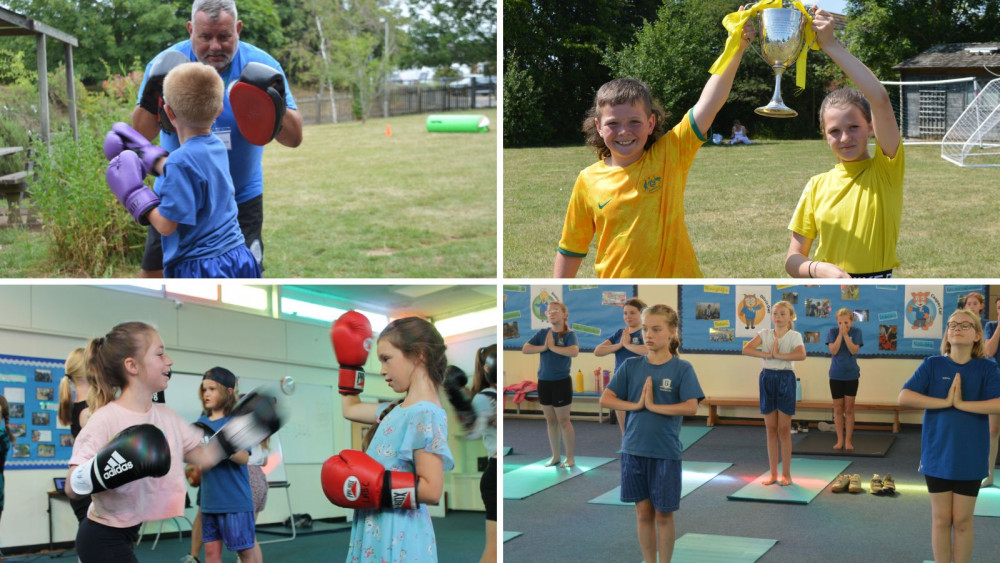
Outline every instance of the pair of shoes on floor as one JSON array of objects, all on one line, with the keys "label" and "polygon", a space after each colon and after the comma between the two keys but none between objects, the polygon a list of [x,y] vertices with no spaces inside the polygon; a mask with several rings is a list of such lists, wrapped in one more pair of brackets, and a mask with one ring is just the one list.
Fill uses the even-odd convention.
[{"label": "pair of shoes on floor", "polygon": [[801,433],[808,433],[809,431],[809,427],[808,423],[800,423],[798,429],[800,434]]},{"label": "pair of shoes on floor", "polygon": [[817,426],[818,430],[825,432],[833,432],[836,430],[836,426],[834,424],[823,421],[820,421]]},{"label": "pair of shoes on floor", "polygon": [[873,475],[870,485],[870,490],[871,494],[883,496],[893,496],[895,493],[895,484],[891,474],[887,473],[884,477],[880,477],[877,473]]},{"label": "pair of shoes on floor", "polygon": [[835,479],[830,492],[837,493],[843,493],[845,490],[851,493],[859,493],[863,492],[860,476],[859,474],[841,474]]}]

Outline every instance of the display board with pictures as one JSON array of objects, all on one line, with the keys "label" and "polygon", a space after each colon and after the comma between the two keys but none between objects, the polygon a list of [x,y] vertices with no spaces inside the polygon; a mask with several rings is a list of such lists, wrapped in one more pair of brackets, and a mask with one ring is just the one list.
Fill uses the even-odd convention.
[{"label": "display board with pictures", "polygon": [[622,308],[624,302],[637,295],[637,287],[633,285],[504,285],[503,290],[503,349],[508,350],[519,350],[538,330],[549,327],[545,313],[550,302],[564,302],[569,312],[569,326],[576,333],[580,350],[588,353],[619,329],[624,327]]},{"label": "display board with pictures", "polygon": [[770,312],[775,303],[784,300],[792,305],[796,314],[794,329],[802,334],[807,355],[829,356],[827,338],[829,331],[837,326],[837,311],[847,308],[853,316],[853,326],[861,329],[863,342],[858,357],[884,357],[919,358],[940,353],[940,345],[947,319],[960,305],[969,293],[975,292],[987,296],[984,285],[929,285],[876,284],[872,285],[706,285],[679,287],[681,351],[691,353],[740,353],[744,343],[750,341],[759,330],[771,328]]},{"label": "display board with pictures", "polygon": [[0,391],[9,404],[11,432],[14,439],[7,457],[5,469],[50,469],[67,468],[72,451],[73,439],[69,427],[60,425],[58,419],[58,386],[65,373],[64,360],[47,359],[0,354]]}]

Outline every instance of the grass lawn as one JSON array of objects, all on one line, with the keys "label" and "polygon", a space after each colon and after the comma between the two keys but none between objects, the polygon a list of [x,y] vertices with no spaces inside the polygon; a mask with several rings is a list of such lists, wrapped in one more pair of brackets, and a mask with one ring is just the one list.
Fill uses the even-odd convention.
[{"label": "grass lawn", "polygon": [[[704,275],[711,278],[787,278],[783,265],[790,239],[787,225],[807,179],[832,167],[835,162],[829,148],[822,140],[809,141],[768,141],[752,146],[705,146],[699,151],[688,178],[685,200],[687,225]],[[1000,239],[1000,223],[995,210],[1000,169],[960,168],[940,158],[940,146],[905,146],[906,164],[903,217],[897,251],[902,265],[894,270],[894,276],[908,278],[1000,278],[1000,260],[996,259],[993,241]],[[513,278],[550,277],[567,205],[577,173],[595,161],[594,153],[585,147],[503,150],[504,190],[504,276]],[[594,245],[581,266],[579,277],[593,277]]]},{"label": "grass lawn", "polygon": [[[497,276],[497,157],[496,108],[474,111],[489,116],[492,129],[487,133],[427,133],[425,123],[427,115],[409,115],[382,119],[305,127],[303,145],[293,150],[273,142],[264,150],[264,208],[265,277],[272,278],[448,278]],[[0,232],[0,277],[60,277],[47,262],[43,233],[9,230]],[[139,271],[138,256],[114,273],[115,277],[132,277]],[[393,135],[386,136],[387,124]]]}]

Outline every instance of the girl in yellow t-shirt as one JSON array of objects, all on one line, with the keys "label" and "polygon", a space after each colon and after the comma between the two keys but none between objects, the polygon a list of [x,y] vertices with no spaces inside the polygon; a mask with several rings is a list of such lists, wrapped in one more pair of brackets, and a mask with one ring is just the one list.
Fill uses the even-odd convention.
[{"label": "girl in yellow t-shirt", "polygon": [[[847,51],[834,37],[834,20],[828,12],[818,9],[812,23],[819,45],[860,89],[838,89],[824,99],[819,112],[821,129],[838,162],[832,170],[809,179],[790,222],[791,242],[786,256],[785,269],[792,277],[891,277],[892,269],[899,264],[896,251],[902,208],[902,191],[904,163],[900,132],[886,91],[875,75],[861,62]],[[868,140],[874,134],[876,141],[874,156],[868,154]],[[808,255],[817,241],[812,260]]]}]

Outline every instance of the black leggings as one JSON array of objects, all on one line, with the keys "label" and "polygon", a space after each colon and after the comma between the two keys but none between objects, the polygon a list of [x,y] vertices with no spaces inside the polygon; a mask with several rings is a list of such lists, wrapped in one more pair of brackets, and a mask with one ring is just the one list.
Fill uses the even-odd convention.
[{"label": "black leggings", "polygon": [[76,550],[81,563],[104,563],[112,561],[116,563],[139,563],[133,551],[138,538],[139,525],[127,528],[116,528],[103,525],[85,517],[80,524],[76,540]]},{"label": "black leggings", "polygon": [[495,457],[490,457],[488,463],[488,465],[481,478],[480,486],[480,490],[486,511],[486,520],[497,522],[497,503],[496,499],[497,487],[497,461]]}]

